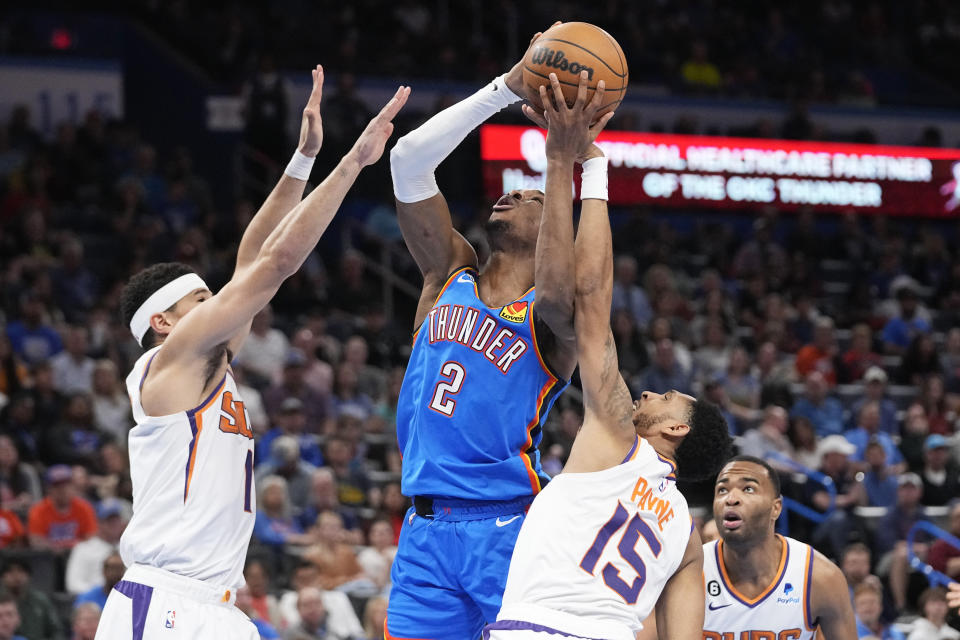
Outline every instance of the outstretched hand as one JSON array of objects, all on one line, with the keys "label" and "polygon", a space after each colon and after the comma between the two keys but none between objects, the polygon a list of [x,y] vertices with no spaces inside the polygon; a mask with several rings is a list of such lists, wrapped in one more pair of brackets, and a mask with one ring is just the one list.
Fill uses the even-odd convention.
[{"label": "outstretched hand", "polygon": [[[599,81],[593,97],[588,103],[586,98],[588,90],[588,74],[584,70],[580,75],[577,97],[572,107],[567,106],[559,81],[555,73],[549,75],[551,87],[549,91],[545,85],[540,85],[540,98],[545,110],[541,114],[525,103],[522,107],[523,113],[536,124],[547,129],[546,151],[548,156],[553,155],[569,156],[580,162],[589,157],[597,137],[615,113],[609,112],[596,119],[596,115],[603,104],[605,85],[603,80]],[[552,90],[552,99],[548,92]]]},{"label": "outstretched hand", "polygon": [[[505,79],[505,83],[510,90],[515,94],[519,96],[523,96],[523,63],[529,50],[534,44],[537,39],[542,35],[542,32],[537,32],[532,37],[524,54],[521,58],[511,69],[508,73]],[[561,21],[557,21],[549,28],[562,24]]]},{"label": "outstretched hand", "polygon": [[386,142],[392,133],[394,128],[392,121],[406,102],[410,94],[410,87],[400,86],[392,98],[370,122],[355,143],[351,152],[361,167],[369,166],[377,161],[382,156]]},{"label": "outstretched hand", "polygon": [[318,64],[312,72],[313,86],[306,106],[303,111],[298,149],[302,154],[308,157],[316,157],[322,145],[323,133],[320,111],[320,104],[322,97],[324,74],[322,66]]},{"label": "outstretched hand", "polygon": [[949,608],[956,608],[960,607],[960,583],[954,582],[949,585],[947,596],[947,600]]}]

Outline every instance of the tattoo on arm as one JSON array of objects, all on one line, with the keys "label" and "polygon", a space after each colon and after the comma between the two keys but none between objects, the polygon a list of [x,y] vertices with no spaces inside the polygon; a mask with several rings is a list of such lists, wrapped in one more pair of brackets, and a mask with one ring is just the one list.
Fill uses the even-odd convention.
[{"label": "tattoo on arm", "polygon": [[605,415],[611,418],[615,418],[620,424],[630,424],[632,420],[632,404],[629,390],[619,371],[617,352],[612,332],[608,332],[604,347],[604,359],[600,375],[600,389],[603,396],[603,410]]}]

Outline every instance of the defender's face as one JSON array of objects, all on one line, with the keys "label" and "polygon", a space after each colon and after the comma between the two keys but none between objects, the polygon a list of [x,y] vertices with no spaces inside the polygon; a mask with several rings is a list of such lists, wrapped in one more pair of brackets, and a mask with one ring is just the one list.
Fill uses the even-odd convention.
[{"label": "defender's face", "polygon": [[723,468],[717,478],[713,504],[714,519],[722,540],[749,540],[761,537],[773,531],[774,523],[780,512],[778,497],[774,495],[773,486],[764,467],[747,461],[734,461]]},{"label": "defender's face", "polygon": [[692,396],[673,390],[663,394],[645,391],[634,401],[632,419],[638,434],[645,437],[653,435],[653,429],[661,423],[670,421],[675,424],[684,423],[688,420],[691,407],[695,400]]}]

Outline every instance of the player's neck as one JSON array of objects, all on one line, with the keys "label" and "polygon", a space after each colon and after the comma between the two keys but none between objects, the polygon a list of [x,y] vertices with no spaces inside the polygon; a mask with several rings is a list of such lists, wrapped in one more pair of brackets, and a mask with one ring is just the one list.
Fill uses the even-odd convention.
[{"label": "player's neck", "polygon": [[722,546],[724,563],[727,573],[734,585],[739,586],[752,585],[761,590],[765,588],[773,581],[779,567],[785,541],[781,538],[772,534],[762,542],[752,541],[731,544],[725,541]]},{"label": "player's neck", "polygon": [[522,256],[508,252],[496,251],[490,257],[483,267],[478,282],[478,292],[481,299],[488,306],[493,307],[504,306],[520,298],[534,283],[535,262],[532,256]]},{"label": "player's neck", "polygon": [[676,443],[668,439],[663,437],[659,434],[654,434],[649,436],[643,436],[647,441],[651,445],[658,455],[671,461],[676,461]]}]

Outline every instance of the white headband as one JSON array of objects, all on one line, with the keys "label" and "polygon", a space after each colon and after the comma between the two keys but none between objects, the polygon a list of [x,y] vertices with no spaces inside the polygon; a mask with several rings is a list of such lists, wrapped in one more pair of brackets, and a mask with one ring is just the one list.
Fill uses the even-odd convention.
[{"label": "white headband", "polygon": [[161,313],[173,306],[182,298],[197,289],[209,289],[201,277],[195,273],[188,273],[173,280],[156,291],[137,309],[130,322],[130,329],[137,341],[142,346],[142,338],[150,327],[150,319],[154,314]]}]

